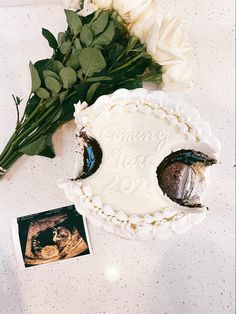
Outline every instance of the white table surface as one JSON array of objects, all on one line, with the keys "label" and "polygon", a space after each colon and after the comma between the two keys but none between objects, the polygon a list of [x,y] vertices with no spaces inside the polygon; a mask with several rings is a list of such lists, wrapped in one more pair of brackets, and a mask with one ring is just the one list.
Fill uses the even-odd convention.
[{"label": "white table surface", "polygon": [[[73,170],[74,142],[73,134],[74,124],[70,123],[54,136],[57,156],[53,161],[41,158],[22,158],[0,184],[0,314],[33,313],[61,314],[80,313],[101,313],[116,314],[120,313],[177,314],[221,314],[234,313],[234,176],[234,147],[233,143],[234,105],[234,84],[233,71],[234,35],[233,0],[177,0],[160,0],[160,5],[184,17],[188,25],[199,66],[199,78],[196,88],[187,97],[191,103],[199,108],[203,117],[211,122],[214,131],[222,141],[223,147],[220,164],[212,169],[212,180],[206,200],[210,208],[206,221],[186,235],[164,241],[132,242],[121,239],[89,225],[94,254],[93,256],[26,270],[17,269],[11,234],[10,223],[12,218],[69,204],[56,185],[57,179],[71,177]],[[41,34],[41,26],[46,27],[56,33],[65,29],[65,20],[61,4],[0,8],[0,148],[1,150],[15,127],[15,110],[11,97],[12,93],[26,98],[30,84],[28,62],[48,57],[51,52]]]}]

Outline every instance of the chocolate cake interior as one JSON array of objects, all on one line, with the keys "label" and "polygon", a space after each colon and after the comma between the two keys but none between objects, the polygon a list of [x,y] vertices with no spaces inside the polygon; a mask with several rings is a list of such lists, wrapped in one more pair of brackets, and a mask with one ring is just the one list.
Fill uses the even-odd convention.
[{"label": "chocolate cake interior", "polygon": [[82,133],[82,131],[80,136],[81,136],[83,140],[84,145],[83,160],[83,170],[82,175],[80,175],[78,179],[84,179],[89,177],[97,171],[102,161],[103,153],[101,148],[97,141],[93,138],[92,137],[88,137],[86,133]]},{"label": "chocolate cake interior", "polygon": [[172,153],[163,160],[157,169],[157,174],[158,182],[164,194],[168,196],[172,200],[180,205],[192,208],[200,208],[204,206],[201,203],[201,195],[204,191],[205,187],[205,171],[206,167],[216,164],[216,160],[200,152],[195,151],[191,150],[181,150]]}]

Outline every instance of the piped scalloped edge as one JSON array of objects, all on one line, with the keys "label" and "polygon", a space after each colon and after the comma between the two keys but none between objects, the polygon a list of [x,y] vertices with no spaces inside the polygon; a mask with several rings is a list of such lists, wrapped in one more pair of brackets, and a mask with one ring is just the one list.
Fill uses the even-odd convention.
[{"label": "piped scalloped edge", "polygon": [[[206,154],[216,159],[221,149],[220,141],[213,134],[209,123],[201,119],[199,111],[194,107],[190,107],[183,99],[177,98],[169,98],[168,95],[160,91],[149,91],[145,89],[138,89],[130,91],[125,89],[121,89],[110,95],[100,97],[93,106],[87,108],[86,104],[75,106],[75,118],[78,134],[82,129],[86,131],[89,125],[96,116],[103,114],[109,115],[111,111],[122,112],[123,110],[133,112],[140,111],[146,114],[154,114],[160,118],[167,119],[169,123],[178,127],[181,133],[188,134],[188,149],[191,142],[192,148],[196,147]],[[114,211],[110,206],[106,205],[105,210],[100,197],[93,195],[91,186],[86,185],[84,186],[82,181],[71,181],[58,185],[64,189],[66,195],[75,205],[78,211],[83,215],[88,218],[90,222],[97,226],[101,227],[105,230],[116,234],[122,237],[130,239],[163,239],[168,238],[174,234],[182,234],[190,230],[193,225],[198,225],[205,219],[206,213],[206,209],[199,210],[195,213],[187,211],[185,207],[175,204],[165,196],[168,201],[170,208],[166,208],[163,214],[159,210],[155,214],[142,216],[136,215],[129,216],[121,211]],[[100,205],[93,204],[95,197]],[[177,150],[176,146],[173,150]]]},{"label": "piped scalloped edge", "polygon": [[84,185],[79,181],[71,181],[64,183],[58,183],[59,187],[63,189],[67,198],[74,203],[79,213],[84,216],[95,226],[100,227],[107,231],[128,239],[150,240],[153,239],[166,239],[175,234],[183,234],[187,232],[195,225],[202,223],[206,216],[206,209],[204,209],[200,212],[196,213],[178,212],[179,211],[174,212],[169,207],[162,213],[158,211],[154,214],[138,215],[129,216],[125,213],[121,211],[115,211],[108,205],[103,204],[100,197],[93,194],[92,187],[86,184]]},{"label": "piped scalloped edge", "polygon": [[210,124],[201,118],[199,112],[195,107],[191,106],[184,100],[182,98],[170,97],[165,93],[161,91],[149,91],[140,87],[139,89],[132,90],[120,89],[112,94],[99,97],[92,107],[87,108],[86,103],[82,103],[82,109],[80,103],[75,106],[75,120],[78,130],[86,129],[95,117],[103,114],[107,115],[114,110],[122,112],[122,110],[133,112],[138,111],[148,114],[152,113],[160,118],[167,119],[172,116],[169,122],[176,125],[183,134],[188,132],[187,128],[191,127],[191,135],[199,139],[199,145],[202,146],[205,153],[216,156],[221,151],[221,143],[212,132]]}]

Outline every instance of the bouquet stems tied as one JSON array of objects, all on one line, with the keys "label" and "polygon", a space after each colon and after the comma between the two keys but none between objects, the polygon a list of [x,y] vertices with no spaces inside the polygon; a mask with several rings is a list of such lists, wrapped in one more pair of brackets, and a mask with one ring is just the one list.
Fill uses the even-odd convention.
[{"label": "bouquet stems tied", "polygon": [[53,50],[52,58],[38,61],[34,64],[30,63],[30,68],[32,83],[31,92],[25,104],[25,109],[21,118],[19,108],[22,102],[18,96],[13,96],[17,111],[17,122],[15,131],[0,155],[0,179],[4,176],[14,163],[23,155],[33,156],[37,155],[49,158],[55,158],[55,153],[52,141],[52,136],[59,127],[73,119],[74,111],[74,104],[85,101],[90,105],[101,95],[109,94],[120,88],[133,89],[142,87],[144,81],[149,81],[157,83],[161,83],[161,68],[158,64],[154,64],[144,45],[141,44],[137,38],[131,37],[124,23],[114,11],[97,11],[88,17],[79,17],[74,11],[65,10],[68,26],[67,31],[58,33],[57,40],[50,31],[43,29],[42,33]]}]

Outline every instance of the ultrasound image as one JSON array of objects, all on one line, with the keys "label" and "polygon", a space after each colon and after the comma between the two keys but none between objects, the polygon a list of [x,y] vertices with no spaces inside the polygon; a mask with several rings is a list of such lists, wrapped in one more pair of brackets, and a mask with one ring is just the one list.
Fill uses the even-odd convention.
[{"label": "ultrasound image", "polygon": [[17,218],[22,253],[24,260],[25,266],[28,267],[54,262],[65,259],[69,259],[77,256],[89,254],[90,253],[83,219],[81,215],[79,215],[74,206],[69,206],[34,215]]}]

